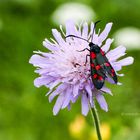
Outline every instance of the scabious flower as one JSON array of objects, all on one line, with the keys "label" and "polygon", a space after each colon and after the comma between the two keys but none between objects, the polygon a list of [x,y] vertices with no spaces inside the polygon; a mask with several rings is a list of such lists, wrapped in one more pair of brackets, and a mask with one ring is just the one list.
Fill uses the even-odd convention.
[{"label": "scabious flower", "polygon": [[[50,50],[50,52],[43,52],[39,51],[34,54],[31,58],[29,62],[38,68],[34,71],[41,76],[35,79],[34,84],[36,87],[45,86],[51,90],[45,95],[49,95],[49,103],[57,96],[58,97],[54,106],[53,111],[54,116],[60,111],[58,110],[66,108],[70,109],[71,103],[75,103],[77,99],[81,96],[81,109],[83,115],[87,115],[89,110],[89,106],[94,107],[94,99],[96,99],[100,106],[103,110],[108,111],[108,107],[105,99],[103,95],[106,94],[112,94],[110,89],[109,89],[104,85],[101,90],[97,90],[94,86],[91,79],[90,74],[90,64],[89,59],[87,64],[85,66],[86,56],[89,52],[88,51],[78,52],[78,50],[82,50],[87,47],[88,49],[88,42],[77,38],[71,37],[65,39],[62,34],[65,36],[70,35],[74,35],[88,40],[96,44],[101,47],[112,66],[116,72],[118,76],[123,76],[123,74],[118,74],[117,72],[121,70],[123,65],[124,67],[133,63],[133,57],[127,57],[120,60],[119,58],[125,55],[126,48],[121,45],[116,48],[109,51],[110,46],[113,41],[114,40],[110,38],[106,39],[112,27],[112,23],[106,24],[105,29],[100,33],[94,33],[93,40],[91,40],[91,35],[94,27],[94,23],[91,23],[90,28],[86,22],[82,24],[78,27],[76,27],[73,21],[66,21],[66,34],[60,25],[61,33],[57,29],[52,29],[52,33],[54,37],[50,42],[47,38],[43,43],[44,47]],[[113,80],[107,76],[106,80],[112,84],[114,84]]]}]

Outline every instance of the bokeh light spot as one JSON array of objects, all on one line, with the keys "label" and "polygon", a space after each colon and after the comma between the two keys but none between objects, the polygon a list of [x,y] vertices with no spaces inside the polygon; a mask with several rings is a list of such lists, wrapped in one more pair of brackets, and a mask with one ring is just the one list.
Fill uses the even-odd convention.
[{"label": "bokeh light spot", "polygon": [[119,29],[114,35],[115,40],[115,44],[118,45],[122,44],[129,49],[133,50],[134,49],[140,49],[140,29],[132,27],[124,27],[126,28]]},{"label": "bokeh light spot", "polygon": [[67,4],[60,5],[52,15],[52,21],[57,24],[61,24],[65,25],[63,24],[67,21],[65,20],[71,19],[75,20],[73,21],[80,23],[78,22],[85,21],[90,21],[95,18],[95,13],[92,8],[86,5],[79,3],[65,3]]}]

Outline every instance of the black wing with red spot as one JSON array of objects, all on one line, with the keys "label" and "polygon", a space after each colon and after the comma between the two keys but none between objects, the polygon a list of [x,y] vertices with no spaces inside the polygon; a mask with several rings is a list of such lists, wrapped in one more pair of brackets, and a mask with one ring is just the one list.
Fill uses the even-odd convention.
[{"label": "black wing with red spot", "polygon": [[90,53],[90,59],[91,73],[92,81],[94,85],[97,89],[101,89],[103,87],[105,79],[107,76],[108,74],[113,79],[116,84],[118,80],[117,79],[116,73],[115,72],[113,68],[109,62],[103,51],[100,48],[100,53],[96,53],[92,51]]},{"label": "black wing with red spot", "polygon": [[118,81],[117,76],[113,68],[109,62],[105,62],[107,63],[104,63],[103,67],[105,71],[106,70],[107,73],[114,81],[116,84]]},{"label": "black wing with red spot", "polygon": [[91,71],[91,75],[92,81],[94,85],[97,89],[101,89],[103,87],[106,76],[104,71],[102,67],[98,64],[96,57],[96,54],[94,52],[90,52],[90,61]]},{"label": "black wing with red spot", "polygon": [[105,57],[105,53],[101,50],[103,49],[100,49],[100,54],[103,56],[99,56],[102,58],[98,59],[97,60],[99,64],[100,62],[100,65],[102,68],[106,73],[106,75],[109,75],[114,81],[116,84],[118,81],[117,76],[113,68],[109,62],[106,56]]}]

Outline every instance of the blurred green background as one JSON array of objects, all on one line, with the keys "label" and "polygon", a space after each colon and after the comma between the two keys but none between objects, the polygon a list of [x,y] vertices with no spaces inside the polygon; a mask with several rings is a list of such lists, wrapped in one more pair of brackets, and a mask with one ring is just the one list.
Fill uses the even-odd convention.
[{"label": "blurred green background", "polygon": [[[48,38],[52,37],[51,30],[53,28],[59,28],[58,24],[59,20],[63,19],[65,15],[60,15],[55,19],[54,12],[62,5],[68,2],[77,2],[77,4],[82,4],[94,10],[94,16],[89,18],[96,20],[101,19],[100,27],[103,29],[104,25],[111,20],[114,24],[111,33],[111,37],[115,35],[115,32],[124,27],[134,27],[139,34],[140,24],[140,0],[100,0],[77,0],[73,1],[59,0],[0,0],[0,68],[0,140],[73,140],[77,139],[82,140],[90,140],[97,139],[93,136],[95,132],[92,128],[92,120],[90,114],[85,118],[79,115],[81,112],[80,105],[80,100],[78,100],[76,104],[72,105],[71,111],[63,110],[56,116],[53,116],[52,109],[55,101],[48,103],[48,99],[45,95],[48,89],[42,87],[38,89],[33,86],[33,81],[38,75],[33,72],[36,69],[31,65],[28,62],[34,50],[48,51],[42,47],[42,42],[46,37]],[[104,136],[104,140],[140,140],[140,72],[140,52],[139,48],[140,46],[139,42],[140,38],[138,33],[136,37],[132,33],[132,37],[139,38],[134,42],[131,40],[131,45],[126,54],[135,57],[135,63],[129,67],[123,68],[122,72],[126,73],[124,78],[120,78],[120,82],[122,82],[123,86],[107,85],[111,88],[114,95],[113,97],[106,95],[106,99],[109,106],[109,112],[104,112],[97,106],[99,113],[101,122],[102,132]],[[134,50],[133,45],[137,42],[137,46]]]}]

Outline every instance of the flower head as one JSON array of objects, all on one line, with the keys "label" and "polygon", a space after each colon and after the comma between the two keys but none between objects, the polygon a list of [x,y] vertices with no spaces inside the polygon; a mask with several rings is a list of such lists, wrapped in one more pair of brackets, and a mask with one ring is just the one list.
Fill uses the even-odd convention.
[{"label": "flower head", "polygon": [[[32,64],[38,69],[34,71],[41,76],[35,79],[34,84],[36,87],[45,86],[51,90],[46,94],[49,95],[49,103],[54,99],[54,97],[58,96],[55,104],[53,110],[53,114],[56,115],[60,109],[66,108],[70,109],[71,103],[75,103],[78,97],[81,96],[81,100],[82,112],[83,115],[87,115],[89,108],[89,103],[94,108],[94,102],[93,98],[96,99],[102,109],[106,111],[108,110],[107,104],[103,95],[107,93],[111,94],[111,91],[104,85],[101,90],[97,90],[94,86],[91,79],[90,72],[90,64],[89,59],[87,64],[85,66],[86,56],[90,52],[86,51],[80,52],[77,50],[82,50],[89,47],[87,42],[81,39],[71,37],[64,39],[59,31],[55,29],[52,29],[52,33],[55,39],[51,39],[52,41],[47,40],[43,41],[43,46],[50,50],[50,52],[43,52],[39,51],[31,57],[30,62]],[[122,66],[129,65],[133,63],[133,57],[127,57],[121,60],[119,58],[125,55],[126,48],[123,46],[119,46],[114,49],[109,51],[110,46],[113,41],[114,40],[110,38],[106,39],[111,29],[112,23],[108,23],[105,28],[101,33],[94,33],[93,40],[90,39],[90,41],[102,48],[105,53],[108,60],[114,69],[116,73],[121,70]],[[84,23],[77,28],[71,20],[66,23],[66,32],[65,34],[61,27],[61,31],[65,36],[69,35],[73,35],[84,38],[84,39],[88,40],[92,33],[94,27],[94,23],[91,23],[90,28],[88,28],[88,24]],[[109,76],[105,80],[113,84],[115,83]],[[116,74],[119,76],[123,76],[123,74]]]}]

